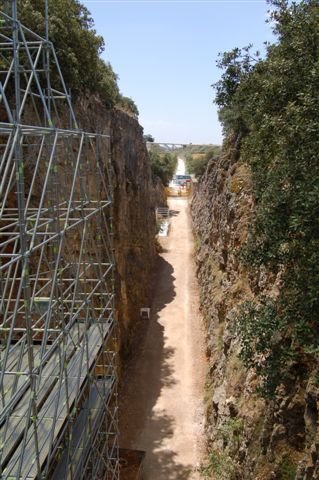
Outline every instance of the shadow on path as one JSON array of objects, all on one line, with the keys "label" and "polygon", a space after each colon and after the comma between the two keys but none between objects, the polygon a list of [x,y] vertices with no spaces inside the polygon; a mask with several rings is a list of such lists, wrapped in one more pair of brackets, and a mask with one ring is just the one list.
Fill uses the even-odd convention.
[{"label": "shadow on path", "polygon": [[175,210],[171,209],[169,211],[169,216],[172,217],[179,215],[180,211],[179,210]]},{"label": "shadow on path", "polygon": [[175,349],[165,346],[164,328],[159,322],[159,314],[176,296],[174,284],[173,267],[166,260],[159,256],[157,260],[157,281],[156,281],[150,320],[141,333],[140,343],[133,357],[126,367],[122,377],[120,388],[120,446],[124,448],[132,448],[146,451],[144,480],[185,480],[190,478],[192,468],[178,463],[176,459],[177,453],[163,447],[167,446],[174,433],[175,423],[174,417],[167,414],[166,410],[160,410],[156,404],[164,387],[169,389],[175,385],[174,369],[170,361]]}]

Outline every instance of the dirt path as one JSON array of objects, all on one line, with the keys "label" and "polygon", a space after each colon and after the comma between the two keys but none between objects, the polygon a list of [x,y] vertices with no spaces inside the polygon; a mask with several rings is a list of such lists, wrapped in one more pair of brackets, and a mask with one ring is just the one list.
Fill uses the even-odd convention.
[{"label": "dirt path", "polygon": [[170,235],[160,240],[165,252],[159,257],[157,282],[151,310],[151,319],[139,352],[135,359],[126,372],[121,393],[120,417],[121,447],[146,450],[143,471],[143,480],[194,480],[199,478],[195,470],[200,461],[201,452],[203,448],[203,409],[202,404],[205,375],[204,339],[198,309],[198,300],[197,287],[194,274],[193,243],[187,199],[171,198],[169,206],[173,213]]}]

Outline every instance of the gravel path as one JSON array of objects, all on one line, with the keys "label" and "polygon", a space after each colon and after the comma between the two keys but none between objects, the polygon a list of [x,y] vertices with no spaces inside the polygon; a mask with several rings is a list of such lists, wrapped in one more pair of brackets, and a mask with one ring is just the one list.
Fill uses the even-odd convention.
[{"label": "gravel path", "polygon": [[133,360],[126,369],[120,393],[120,439],[121,447],[137,449],[146,451],[143,470],[143,480],[194,480],[199,478],[196,468],[199,464],[204,442],[203,427],[203,396],[206,368],[204,349],[204,336],[198,309],[198,296],[193,255],[194,244],[189,214],[188,199],[182,198],[171,198],[168,205],[173,212],[171,229],[168,238],[161,238],[161,243],[165,251],[158,260],[157,280],[151,310],[151,318]]}]

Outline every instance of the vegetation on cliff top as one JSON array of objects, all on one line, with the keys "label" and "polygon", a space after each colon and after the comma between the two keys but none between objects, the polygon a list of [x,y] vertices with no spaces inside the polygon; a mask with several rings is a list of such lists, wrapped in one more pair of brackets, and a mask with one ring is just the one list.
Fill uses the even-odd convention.
[{"label": "vegetation on cliff top", "polygon": [[271,0],[270,4],[272,8],[271,17],[278,42],[267,46],[267,56],[262,60],[257,53],[252,55],[251,45],[244,49],[235,49],[222,55],[218,64],[224,71],[221,79],[216,85],[216,102],[220,109],[220,116],[226,135],[235,135],[241,150],[241,157],[251,166],[255,201],[255,211],[249,237],[241,254],[244,261],[253,271],[263,266],[278,276],[278,293],[259,297],[256,301],[243,305],[237,324],[242,347],[242,356],[247,366],[255,368],[261,377],[264,393],[273,393],[278,385],[289,373],[291,367],[317,355],[319,351],[319,167],[318,159],[319,145],[319,5],[317,0],[304,0],[297,3],[284,0]]},{"label": "vegetation on cliff top", "polygon": [[[76,0],[49,0],[49,37],[56,50],[66,84],[75,96],[87,92],[91,94],[98,94],[102,101],[109,107],[117,106],[137,116],[138,110],[133,100],[120,94],[117,82],[117,77],[110,64],[105,62],[100,56],[105,47],[103,38],[97,34],[94,28],[94,22],[87,8]],[[44,12],[45,0],[19,0],[18,5],[21,22],[43,37],[45,33]]]}]

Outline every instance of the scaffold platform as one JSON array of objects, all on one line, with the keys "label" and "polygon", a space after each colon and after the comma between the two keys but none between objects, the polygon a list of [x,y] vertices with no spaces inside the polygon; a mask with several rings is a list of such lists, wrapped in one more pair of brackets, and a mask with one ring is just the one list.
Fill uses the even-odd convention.
[{"label": "scaffold platform", "polygon": [[[65,84],[54,48],[48,37],[42,38],[19,22],[17,0],[5,1],[6,9],[0,13],[0,54],[4,65],[0,72],[0,405],[0,476],[1,480],[88,479],[119,480],[117,382],[117,326],[114,311],[114,267],[112,214],[113,196],[110,133],[98,134],[82,131],[77,123],[69,92]],[[45,18],[48,23],[48,4],[45,0]]]}]

